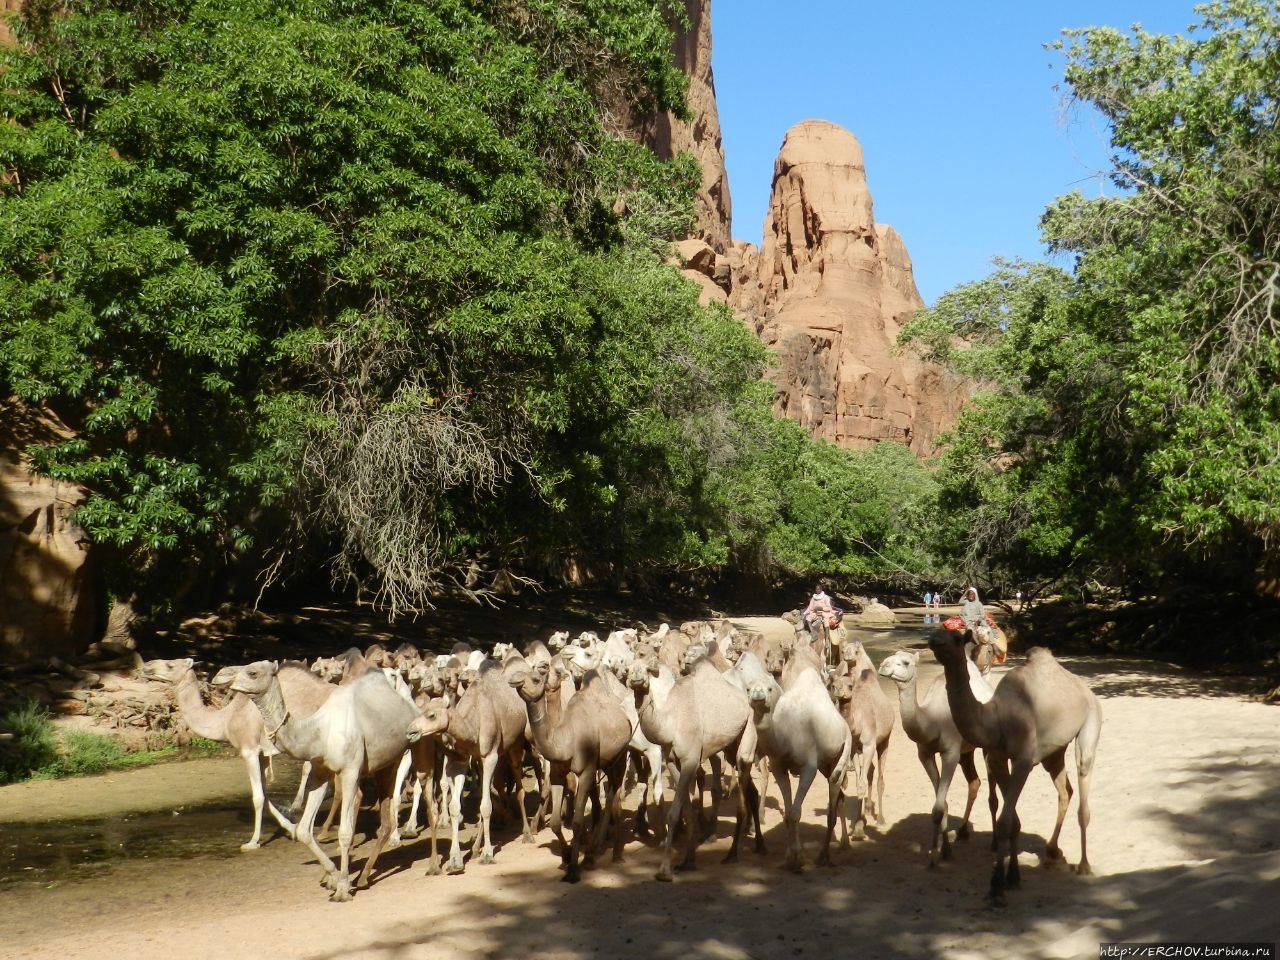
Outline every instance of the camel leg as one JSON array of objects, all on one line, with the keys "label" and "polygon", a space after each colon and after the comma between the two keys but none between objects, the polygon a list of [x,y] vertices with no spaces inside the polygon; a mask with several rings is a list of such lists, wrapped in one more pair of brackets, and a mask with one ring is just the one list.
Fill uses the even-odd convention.
[{"label": "camel leg", "polygon": [[622,806],[627,755],[625,751],[606,773],[608,788],[608,800],[609,814],[614,826],[614,843],[612,857],[612,862],[624,862],[624,846],[627,840]]},{"label": "camel leg", "polygon": [[567,788],[566,778],[563,773],[557,774],[554,770],[550,770],[549,775],[551,804],[550,809],[550,827],[559,844],[562,868],[567,868],[569,861],[569,844],[564,835],[562,826],[563,820],[563,813]]},{"label": "camel leg", "polygon": [[[750,785],[751,794],[748,798],[749,810],[754,824],[755,840],[755,852],[760,855],[767,853],[767,850],[763,834],[762,817],[764,803],[761,791],[755,786],[753,774],[749,768],[746,780]],[[767,771],[766,769],[764,787],[767,793]]]},{"label": "camel leg", "polygon": [[579,775],[575,797],[573,827],[573,834],[568,864],[562,882],[576,883],[580,880],[579,855],[584,839],[587,839],[588,854],[590,851],[590,840],[584,837],[586,830],[586,805],[589,793],[594,793],[593,788],[596,776],[596,766],[590,765]]},{"label": "camel leg", "polygon": [[981,783],[976,767],[974,751],[968,751],[960,754],[959,763],[967,783],[967,799],[963,820],[957,831],[957,838],[961,840],[967,840],[971,833],[971,814]]},{"label": "camel leg", "polygon": [[[494,863],[494,852],[491,839],[490,824],[493,808],[491,788],[499,757],[496,750],[484,756],[481,766],[480,818],[481,826],[473,845],[473,857],[479,865],[488,865]],[[478,850],[479,856],[475,858]]]},{"label": "camel leg", "polygon": [[1020,886],[1020,870],[1017,859],[1020,824],[1017,814],[1017,803],[1033,765],[1028,760],[1013,760],[1006,782],[1002,786],[1004,806],[998,819],[997,847],[991,882],[990,896],[994,903],[1000,904],[1004,903],[1004,890]]},{"label": "camel leg", "polygon": [[[327,816],[316,838],[322,841],[327,841],[330,837],[332,825],[339,812],[341,800],[339,787],[335,781],[334,790]],[[357,808],[359,805],[359,801],[357,801]]]},{"label": "camel leg", "polygon": [[263,782],[264,767],[267,761],[257,746],[242,750],[241,754],[246,764],[249,779],[252,803],[254,811],[254,826],[253,833],[249,841],[241,845],[241,851],[246,852],[259,849],[260,845],[262,820],[265,797]]},{"label": "camel leg", "polygon": [[359,767],[352,767],[340,771],[335,779],[341,784],[342,796],[338,837],[340,854],[340,863],[330,898],[333,902],[346,902],[351,899],[350,852],[355,830],[355,819],[360,801],[359,780]]},{"label": "camel leg", "polygon": [[297,840],[306,845],[316,857],[324,875],[323,881],[326,886],[331,886],[335,867],[333,862],[319,845],[314,832],[314,823],[329,787],[329,780],[324,780],[309,792],[297,826]]},{"label": "camel leg", "polygon": [[690,794],[694,778],[700,766],[695,756],[680,765],[679,774],[673,793],[672,802],[668,812],[666,834],[663,840],[661,865],[655,877],[658,881],[669,882],[673,879],[672,866],[672,845],[680,819],[686,807],[691,806]]},{"label": "camel leg", "polygon": [[1007,759],[1002,757],[994,757],[984,750],[984,759],[988,773],[988,804],[991,815],[992,825],[992,836],[990,849],[994,852],[998,849],[997,831],[998,819],[997,813],[998,807],[998,793],[1003,794],[1007,785],[1009,774],[1009,768]]},{"label": "camel leg", "polygon": [[661,835],[665,832],[665,803],[662,752],[661,747],[655,746],[645,753],[648,769],[645,803],[646,803],[646,821],[650,810],[654,810],[655,832]]},{"label": "camel leg", "polygon": [[522,843],[535,843],[535,835],[531,827],[530,819],[526,809],[526,793],[524,785],[522,764],[523,760],[524,748],[522,743],[512,748],[507,755],[515,785],[516,800],[522,822]]},{"label": "camel leg", "polygon": [[1044,758],[1043,765],[1053,782],[1057,793],[1058,805],[1054,829],[1048,842],[1045,858],[1047,862],[1063,861],[1065,858],[1059,846],[1059,837],[1072,794],[1072,789],[1067,774],[1065,757],[1066,747]]},{"label": "camel leg", "polygon": [[876,824],[881,827],[886,826],[886,820],[883,809],[884,805],[885,777],[888,745],[887,741],[882,745],[877,746],[875,762],[875,773],[877,788],[876,811]]},{"label": "camel leg", "polygon": [[1076,743],[1076,762],[1079,790],[1078,821],[1080,829],[1081,859],[1076,869],[1079,875],[1091,875],[1092,871],[1087,857],[1087,830],[1090,819],[1088,796],[1090,779],[1099,737],[1102,718],[1100,709],[1095,708],[1077,736]]},{"label": "camel leg", "polygon": [[446,873],[452,874],[461,873],[464,867],[459,838],[461,821],[461,800],[465,779],[467,765],[465,760],[446,756],[444,776],[448,793],[448,806],[451,822],[451,840],[450,857],[444,869]]},{"label": "camel leg", "polygon": [[302,765],[299,783],[297,791],[293,800],[287,809],[290,814],[296,815],[303,807],[307,791],[307,786],[312,770],[312,765],[310,761],[304,761]]},{"label": "camel leg", "polygon": [[803,850],[799,833],[799,822],[803,806],[803,801],[817,773],[816,766],[806,766],[799,774],[794,797],[788,802],[785,817],[791,840],[786,862],[788,868],[798,872],[802,869],[804,861]]},{"label": "camel leg", "polygon": [[402,843],[401,833],[399,825],[399,811],[403,786],[412,766],[412,751],[406,750],[395,770],[394,783],[390,796],[391,800],[391,809],[394,816],[393,827],[388,842],[392,849],[398,848]]},{"label": "camel leg", "polygon": [[822,849],[817,861],[818,865],[832,866],[830,855],[830,849],[835,829],[835,823],[837,814],[843,805],[843,770],[834,770],[830,776],[828,785],[829,791],[827,817],[827,830]]},{"label": "camel leg", "polygon": [[395,828],[398,824],[397,802],[398,796],[398,787],[403,785],[398,766],[394,771],[390,768],[377,772],[376,779],[378,793],[379,827],[374,846],[354,884],[358,890],[367,887],[377,860],[383,849],[387,846]]},{"label": "camel leg", "polygon": [[953,762],[949,755],[943,754],[942,773],[939,773],[936,755],[927,747],[920,745],[918,749],[918,757],[933,787],[935,798],[932,810],[933,829],[928,864],[930,868],[936,868],[940,859],[949,859],[951,854],[947,833],[948,817],[947,786],[949,779],[948,763]]},{"label": "camel leg", "polygon": [[869,785],[874,774],[871,764],[872,753],[869,747],[863,746],[858,753],[853,755],[853,761],[862,772],[855,774],[855,782],[857,786],[858,796],[853,798],[857,811],[854,821],[854,827],[851,839],[855,841],[863,841],[867,840],[866,829],[867,806],[870,794]]},{"label": "camel leg", "polygon": [[[758,821],[759,797],[752,775],[752,764],[747,763],[738,764],[737,817],[732,845],[722,862],[727,864],[737,861],[740,840],[750,821],[753,811]],[[757,850],[761,841],[757,831]]]}]

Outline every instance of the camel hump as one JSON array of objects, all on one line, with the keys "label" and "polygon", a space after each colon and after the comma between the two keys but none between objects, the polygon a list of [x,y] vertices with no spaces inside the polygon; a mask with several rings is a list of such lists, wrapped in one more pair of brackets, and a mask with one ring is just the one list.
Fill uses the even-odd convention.
[{"label": "camel hump", "polygon": [[1038,662],[1049,664],[1050,663],[1057,663],[1056,659],[1048,648],[1036,646],[1029,649],[1026,654],[1026,661],[1029,665]]}]

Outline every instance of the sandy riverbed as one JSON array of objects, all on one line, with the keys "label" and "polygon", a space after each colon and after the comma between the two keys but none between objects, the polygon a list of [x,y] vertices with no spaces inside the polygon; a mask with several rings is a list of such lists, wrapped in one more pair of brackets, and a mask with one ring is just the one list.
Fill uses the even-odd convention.
[{"label": "sandy riverbed", "polygon": [[[980,800],[975,839],[957,846],[956,860],[931,873],[925,866],[931,792],[912,745],[898,727],[887,762],[886,826],[871,829],[872,840],[837,853],[835,868],[808,867],[799,877],[780,869],[785,843],[776,793],[769,800],[766,825],[769,854],[721,866],[732,824],[731,802],[722,809],[720,838],[700,849],[698,870],[667,885],[651,879],[659,859],[655,848],[632,841],[624,864],[603,862],[576,887],[560,883],[548,830],[527,847],[508,826],[495,866],[469,865],[462,877],[424,877],[425,839],[384,855],[375,884],[348,904],[328,903],[306,849],[279,837],[255,853],[124,859],[79,880],[46,886],[18,881],[0,886],[0,956],[80,958],[372,958],[785,958],[801,956],[1096,957],[1099,940],[1275,941],[1280,934],[1280,804],[1280,708],[1236,697],[1216,683],[1147,662],[1069,660],[1102,697],[1105,720],[1094,778],[1089,848],[1096,877],[1035,865],[1053,821],[1055,798],[1047,776],[1034,774],[1022,799],[1024,882],[1001,910],[985,907],[990,822]],[[239,760],[197,762],[81,780],[0,789],[0,837],[12,821],[167,807],[236,794]],[[825,791],[820,780],[806,802],[806,841],[816,855]],[[1080,850],[1073,803],[1062,845],[1073,863]],[[953,805],[962,802],[959,782],[952,787]],[[283,780],[275,794],[292,795]]]}]

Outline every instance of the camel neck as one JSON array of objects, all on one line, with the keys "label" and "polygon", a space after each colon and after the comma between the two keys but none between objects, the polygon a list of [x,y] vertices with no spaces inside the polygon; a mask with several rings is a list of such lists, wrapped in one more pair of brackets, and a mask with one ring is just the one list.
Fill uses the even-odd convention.
[{"label": "camel neck", "polygon": [[277,676],[272,678],[270,686],[255,701],[263,717],[265,729],[263,734],[274,742],[281,732],[289,718],[281,686]]},{"label": "camel neck", "polygon": [[947,698],[956,727],[965,740],[977,747],[987,748],[994,745],[996,738],[988,729],[987,719],[990,711],[989,706],[978,701],[971,686],[966,662],[967,654],[958,659],[947,659],[943,663]]},{"label": "camel neck", "polygon": [[206,704],[203,700],[194,670],[188,669],[178,681],[175,690],[175,701],[184,721],[195,735],[217,741],[227,740],[225,718],[221,711]]}]

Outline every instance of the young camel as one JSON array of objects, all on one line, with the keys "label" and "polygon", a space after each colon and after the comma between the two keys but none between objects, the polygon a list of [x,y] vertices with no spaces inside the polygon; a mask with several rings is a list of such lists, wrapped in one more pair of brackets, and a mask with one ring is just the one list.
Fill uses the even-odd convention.
[{"label": "young camel", "polygon": [[[264,751],[264,726],[261,713],[249,698],[236,694],[225,706],[218,708],[206,704],[201,696],[192,658],[169,660],[152,660],[143,664],[143,674],[150,678],[173,684],[178,711],[193,734],[215,741],[229,743],[243,758],[247,769],[254,812],[253,836],[239,848],[245,852],[259,849],[264,805],[290,837],[295,837],[295,826],[266,798],[263,785],[269,754]],[[300,789],[306,781],[305,773]],[[301,802],[295,798],[295,807]]]},{"label": "young camel", "polygon": [[[615,696],[605,687],[605,678],[596,671],[588,672],[574,697],[559,717],[558,685],[554,691],[548,684],[550,664],[542,662],[506,678],[527,704],[532,735],[541,755],[561,772],[570,772],[578,779],[574,800],[573,839],[567,853],[560,835],[565,882],[574,883],[580,880],[579,859],[586,831],[586,802],[595,789],[598,772],[607,774],[606,815],[599,824],[598,839],[603,838],[610,818],[615,823],[614,862],[621,861],[625,838],[621,814],[621,801],[631,724]],[[587,839],[582,867],[589,868],[594,864],[595,843]],[[558,821],[553,826],[559,836]]]},{"label": "young camel", "polygon": [[[450,857],[444,869],[449,873],[461,873],[464,868],[459,838],[463,787],[469,761],[474,758],[481,767],[480,804],[480,828],[473,844],[473,855],[479,864],[486,865],[495,862],[489,821],[493,810],[491,787],[499,759],[506,756],[515,782],[517,801],[523,825],[522,840],[532,843],[533,837],[525,805],[522,764],[526,744],[525,732],[528,719],[523,700],[508,683],[501,668],[488,660],[481,667],[475,679],[452,707],[443,699],[432,700],[424,710],[420,729],[425,737],[449,737],[450,744],[441,743],[444,753],[444,779],[448,792],[452,834]],[[438,872],[435,855],[436,838],[433,830],[429,875]]]},{"label": "young camel", "polygon": [[[895,711],[881,689],[872,668],[864,668],[856,675],[850,674],[834,677],[832,695],[852,737],[852,754],[859,808],[852,840],[864,840],[867,808],[873,806],[876,824],[884,826],[883,805],[887,751],[894,725]],[[850,840],[845,822],[843,842],[846,846]],[[873,785],[876,791],[875,804],[870,803]]]},{"label": "young camel", "polygon": [[[851,735],[847,725],[831,701],[821,677],[819,657],[806,647],[796,649],[796,656],[783,672],[782,693],[772,708],[768,708],[768,687],[762,682],[753,683],[749,697],[757,719],[756,726],[764,728],[760,747],[769,757],[770,768],[782,791],[785,821],[790,838],[785,866],[797,872],[802,869],[804,857],[799,831],[799,822],[805,796],[819,771],[828,779],[829,789],[826,835],[818,863],[830,864],[829,848],[842,795],[842,783],[851,758]],[[793,773],[799,777],[793,801],[790,778]],[[768,712],[767,726],[761,714]]]},{"label": "young camel", "polygon": [[940,630],[930,639],[930,646],[945,672],[947,697],[958,730],[967,741],[987,752],[990,774],[996,779],[1004,804],[996,824],[996,846],[990,893],[993,902],[1003,903],[1005,887],[1017,887],[1021,879],[1017,858],[1020,824],[1016,809],[1020,795],[1032,768],[1042,763],[1058,787],[1058,810],[1054,830],[1048,843],[1047,860],[1063,860],[1058,840],[1072,792],[1065,768],[1066,749],[1075,740],[1080,796],[1078,815],[1081,838],[1081,859],[1076,872],[1088,875],[1091,871],[1087,858],[1088,788],[1102,722],[1101,706],[1084,681],[1064,669],[1046,648],[1035,647],[1028,651],[1026,663],[1006,674],[990,700],[984,704],[974,696],[967,667],[968,645],[975,642],[972,631],[958,632]]},{"label": "young camel", "polygon": [[307,844],[320,863],[333,901],[350,901],[352,893],[349,865],[354,826],[358,780],[363,776],[374,778],[381,820],[374,847],[356,881],[357,888],[365,885],[391,833],[393,818],[391,795],[398,763],[417,735],[413,728],[420,717],[416,709],[393,690],[379,670],[372,671],[333,690],[327,700],[308,717],[293,716],[287,690],[278,677],[279,670],[295,670],[312,676],[305,668],[260,661],[241,668],[230,689],[248,695],[258,707],[270,732],[280,747],[298,759],[309,760],[324,777],[332,777],[342,797],[339,832],[340,864],[337,868],[316,841],[311,830],[328,785],[326,781],[310,791],[298,827],[298,839]]},{"label": "young camel", "polygon": [[[918,757],[932,785],[934,793],[933,832],[929,856],[929,866],[934,869],[940,860],[951,859],[952,851],[949,833],[947,796],[957,765],[961,767],[968,785],[965,811],[956,836],[966,840],[971,833],[970,816],[981,784],[976,767],[974,746],[964,739],[956,727],[946,695],[944,678],[938,677],[927,691],[923,701],[918,700],[917,674],[919,653],[900,651],[882,661],[879,673],[897,683],[902,724],[907,736],[916,744]],[[993,692],[982,678],[977,667],[970,662],[969,673],[975,696],[982,702],[989,700]],[[989,802],[994,826],[997,804],[995,782],[988,776]],[[941,773],[938,766],[937,757],[941,757]]]},{"label": "young camel", "polygon": [[[668,814],[666,833],[662,843],[663,860],[655,879],[666,882],[672,881],[672,847],[677,827],[686,811],[691,811],[690,792],[703,761],[722,753],[739,767],[739,779],[737,819],[732,846],[724,862],[735,862],[749,810],[758,824],[759,797],[750,773],[757,752],[756,731],[749,702],[742,692],[728,682],[705,657],[693,663],[688,674],[674,682],[663,708],[657,708],[650,678],[658,672],[645,660],[634,661],[627,680],[633,691],[641,728],[650,741],[661,746],[669,762],[678,768],[678,777]],[[686,853],[679,870],[696,870],[696,849],[700,832],[690,817],[686,817]],[[758,849],[761,841],[757,830]]]}]

